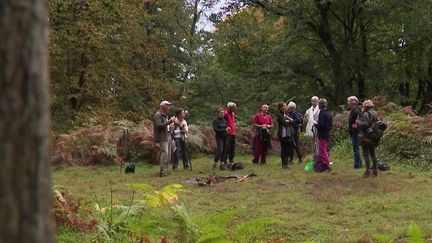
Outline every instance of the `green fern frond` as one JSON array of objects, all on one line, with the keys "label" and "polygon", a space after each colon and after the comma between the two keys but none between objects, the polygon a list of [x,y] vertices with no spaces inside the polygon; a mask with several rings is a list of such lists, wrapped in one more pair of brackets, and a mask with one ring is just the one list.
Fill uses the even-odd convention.
[{"label": "green fern frond", "polygon": [[199,239],[196,241],[200,243],[208,242],[206,243],[213,242],[232,242],[227,240],[226,226],[231,219],[239,213],[240,209],[230,210],[201,216],[194,219],[194,222],[199,225],[201,230]]},{"label": "green fern frond", "polygon": [[415,222],[412,221],[409,227],[408,234],[408,242],[411,243],[424,243],[424,240],[422,239],[422,235],[420,230],[418,226]]},{"label": "green fern frond", "polygon": [[142,183],[134,183],[129,185],[135,190],[141,192],[148,193],[154,191],[154,188],[150,185]]}]

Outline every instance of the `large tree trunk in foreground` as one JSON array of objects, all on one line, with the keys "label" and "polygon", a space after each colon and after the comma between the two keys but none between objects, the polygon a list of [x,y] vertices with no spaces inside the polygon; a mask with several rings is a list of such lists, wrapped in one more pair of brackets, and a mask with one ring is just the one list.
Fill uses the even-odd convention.
[{"label": "large tree trunk in foreground", "polygon": [[51,196],[51,182],[49,161],[50,153],[50,136],[48,78],[47,65],[48,51],[48,23],[47,2],[43,0],[0,0],[0,164],[0,242],[4,243],[31,242],[54,242]]}]

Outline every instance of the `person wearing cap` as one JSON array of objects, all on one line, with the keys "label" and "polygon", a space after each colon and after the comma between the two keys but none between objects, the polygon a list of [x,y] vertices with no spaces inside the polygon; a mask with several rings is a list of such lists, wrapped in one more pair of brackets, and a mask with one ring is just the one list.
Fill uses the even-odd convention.
[{"label": "person wearing cap", "polygon": [[158,111],[154,114],[153,118],[154,130],[154,139],[155,145],[160,151],[160,170],[159,177],[168,176],[168,164],[169,152],[170,130],[171,125],[175,122],[175,117],[168,118],[168,113],[172,105],[169,101],[164,100],[160,103],[160,107]]},{"label": "person wearing cap", "polygon": [[[365,161],[366,169],[363,176],[365,177],[369,177],[371,173],[375,176],[379,175],[378,174],[377,165],[376,150],[377,144],[369,143],[362,141],[362,145],[363,156]],[[363,115],[361,120],[357,120],[357,124],[360,128],[361,134],[366,134],[368,129],[372,126],[372,123],[378,120],[378,113],[374,109],[374,103],[370,100],[365,100],[363,103],[363,110],[362,108]],[[372,159],[373,164],[371,169],[370,167],[370,159]]]},{"label": "person wearing cap", "polygon": [[256,164],[259,162],[262,164],[266,164],[266,159],[267,151],[271,144],[271,137],[270,130],[273,126],[271,114],[270,116],[269,111],[269,107],[266,103],[261,106],[261,111],[255,115],[252,121],[253,127],[255,127],[256,131],[254,139],[253,163]]},{"label": "person wearing cap", "polygon": [[293,139],[293,149],[290,150],[289,159],[289,164],[293,164],[293,160],[294,150],[295,150],[297,155],[298,161],[298,163],[302,163],[302,156],[299,141],[300,130],[301,122],[300,114],[296,111],[296,104],[292,101],[288,103],[287,108],[287,114],[292,120],[291,125],[292,123],[293,133],[292,137]]},{"label": "person wearing cap", "polygon": [[237,108],[236,104],[233,102],[228,102],[227,107],[224,111],[224,118],[225,118],[228,129],[227,146],[227,155],[226,155],[229,160],[229,163],[234,163],[235,150],[236,144],[236,123],[235,112]]},{"label": "person wearing cap", "polygon": [[331,161],[330,156],[328,149],[328,144],[329,146],[330,141],[332,126],[332,115],[327,109],[327,100],[323,98],[318,101],[318,105],[320,110],[318,120],[314,122],[314,126],[317,128],[318,150],[318,159],[315,164],[314,168],[316,172],[331,171],[330,162]]},{"label": "person wearing cap", "polygon": [[350,112],[348,119],[348,132],[350,136],[352,144],[354,157],[354,169],[358,169],[362,167],[362,162],[360,154],[360,148],[359,129],[358,125],[356,123],[357,120],[362,118],[363,115],[358,105],[359,105],[359,101],[357,97],[355,96],[351,96],[347,98],[347,105]]}]

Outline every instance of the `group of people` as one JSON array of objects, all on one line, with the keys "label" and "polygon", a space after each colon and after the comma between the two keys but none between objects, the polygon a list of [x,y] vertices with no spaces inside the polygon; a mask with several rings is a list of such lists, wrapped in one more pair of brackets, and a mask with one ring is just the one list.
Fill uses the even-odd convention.
[{"label": "group of people", "polygon": [[[362,150],[365,163],[365,168],[364,177],[369,177],[372,173],[373,177],[378,175],[378,169],[377,167],[378,163],[376,155],[376,149],[379,142],[368,139],[367,133],[368,134],[374,122],[378,121],[378,113],[374,109],[374,103],[370,100],[365,100],[361,108],[358,98],[354,96],[350,96],[347,100],[347,104],[350,111],[348,122],[348,131],[351,138],[354,157],[354,168],[359,169],[363,167],[360,152],[360,145]],[[372,168],[370,163],[372,159]]]},{"label": "group of people", "polygon": [[189,131],[187,123],[185,119],[186,114],[184,109],[177,109],[174,116],[168,118],[168,114],[172,106],[172,104],[168,101],[161,101],[159,110],[153,115],[154,133],[154,139],[156,148],[160,151],[160,168],[159,177],[168,176],[168,162],[171,154],[172,154],[173,170],[178,169],[178,163],[180,156],[182,159],[184,169],[189,169],[191,165],[190,164],[186,139]]},{"label": "group of people", "polygon": [[[281,150],[280,152],[282,168],[286,170],[293,161],[295,150],[299,163],[303,163],[303,157],[301,152],[299,140],[303,126],[305,122],[305,137],[309,139],[314,150],[314,170],[318,172],[331,171],[332,162],[330,156],[328,146],[330,142],[332,126],[332,114],[327,108],[327,99],[315,96],[311,97],[311,106],[306,112],[304,116],[296,111],[296,105],[293,101],[288,103],[283,102],[279,103],[277,117],[278,126],[277,133],[280,143]],[[168,113],[172,105],[169,101],[161,101],[159,110],[153,116],[154,128],[154,138],[156,146],[160,151],[160,176],[166,176],[168,172],[168,163],[170,151],[173,152],[172,160],[173,170],[177,170],[179,158],[182,158],[184,169],[190,168],[190,164],[186,139],[188,130],[184,109],[178,109],[173,117],[168,117]],[[360,156],[360,146],[362,147],[366,168],[364,176],[377,175],[376,144],[366,142],[363,135],[378,117],[371,100],[364,101],[362,110],[359,101],[356,96],[349,96],[348,101],[348,106],[350,113],[348,120],[348,129],[352,143],[354,155],[354,169],[362,168],[362,160]],[[218,109],[218,114],[211,124],[215,133],[216,147],[212,169],[219,168],[224,171],[230,165],[234,163],[236,140],[236,113],[237,105],[233,102],[228,102],[227,106]],[[268,104],[263,104],[258,113],[252,118],[252,125],[255,129],[252,147],[253,155],[252,164],[266,164],[266,157],[271,144],[271,129],[274,127],[272,117],[269,113],[269,108]],[[372,160],[372,168],[370,164],[370,156]]]}]

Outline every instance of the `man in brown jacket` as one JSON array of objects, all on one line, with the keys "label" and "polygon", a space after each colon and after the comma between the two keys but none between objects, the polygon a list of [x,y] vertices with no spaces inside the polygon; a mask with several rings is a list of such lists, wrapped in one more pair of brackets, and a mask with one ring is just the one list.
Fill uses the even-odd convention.
[{"label": "man in brown jacket", "polygon": [[170,127],[175,120],[174,116],[168,119],[168,113],[170,109],[172,104],[167,101],[162,101],[160,104],[160,109],[155,113],[153,117],[154,131],[154,136],[155,146],[160,149],[160,170],[159,177],[168,176],[168,159],[169,155]]}]

